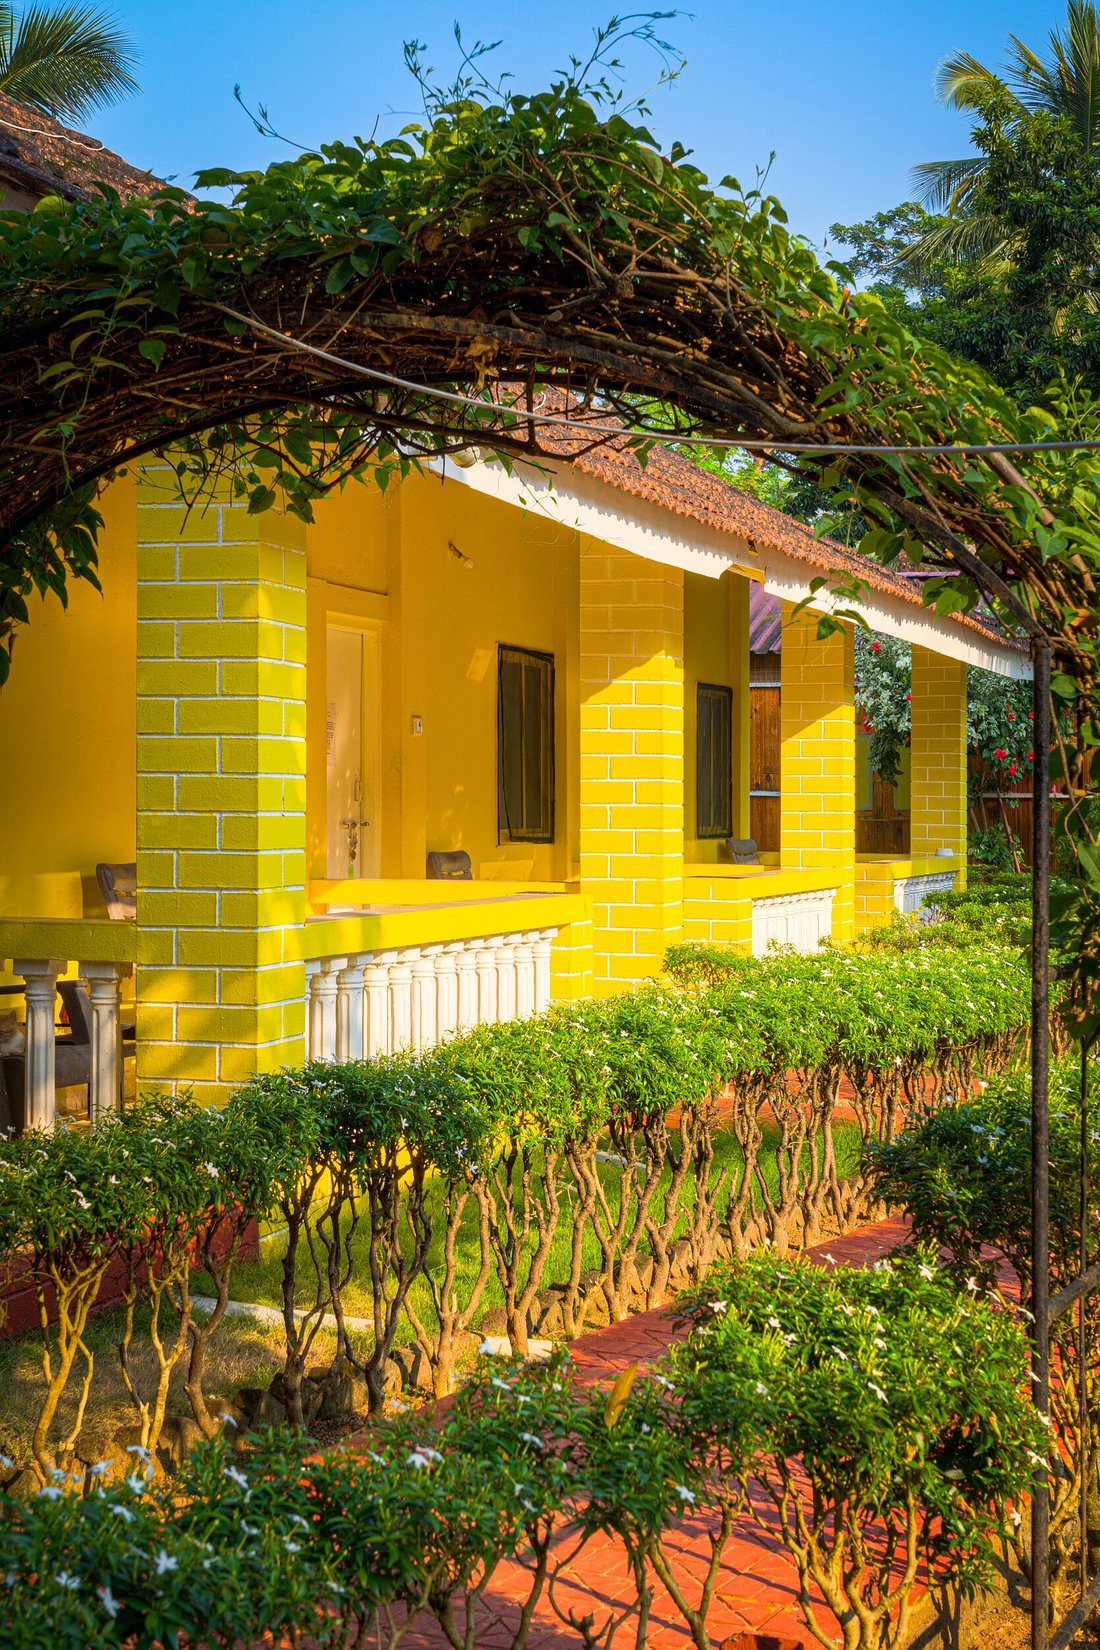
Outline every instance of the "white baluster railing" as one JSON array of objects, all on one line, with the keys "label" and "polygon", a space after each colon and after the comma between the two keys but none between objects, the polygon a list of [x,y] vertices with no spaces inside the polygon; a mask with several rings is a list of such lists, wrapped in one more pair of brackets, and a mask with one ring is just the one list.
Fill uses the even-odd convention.
[{"label": "white baluster railing", "polygon": [[406,1048],[422,1050],[474,1026],[525,1017],[550,1006],[550,951],[557,929],[545,929],[381,952],[322,959],[306,964],[308,1057],[327,1060],[382,1056]]},{"label": "white baluster railing", "polygon": [[[87,1023],[72,1022],[63,1042],[62,1087],[88,1087],[88,1118],[93,1124],[120,1107],[123,1085],[123,1042],[121,1012],[121,981],[133,971],[130,963],[88,962],[77,964],[77,975],[88,991],[82,1011]],[[9,1055],[4,1086],[15,1120],[21,1111],[24,1129],[52,1130],[57,1117],[58,1061],[56,1003],[58,982],[68,966],[65,961],[15,958],[12,972],[23,980],[26,1006],[25,1045],[21,1055]]]}]

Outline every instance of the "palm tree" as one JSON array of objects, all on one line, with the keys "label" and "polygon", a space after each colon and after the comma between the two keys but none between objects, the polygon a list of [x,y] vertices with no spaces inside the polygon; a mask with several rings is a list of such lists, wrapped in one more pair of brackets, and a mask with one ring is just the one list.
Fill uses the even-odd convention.
[{"label": "palm tree", "polygon": [[17,12],[12,5],[0,2],[0,93],[63,120],[79,120],[99,105],[117,101],[139,89],[131,71],[136,61],[130,41],[107,13],[83,5],[62,5],[52,10],[34,3]]},{"label": "palm tree", "polygon": [[[936,78],[940,97],[953,108],[983,116],[991,105],[996,105],[1009,135],[1039,110],[1066,119],[1083,154],[1100,149],[1100,15],[1093,0],[1067,0],[1066,27],[1051,31],[1047,59],[1012,35],[1003,74],[995,73],[964,51],[946,58]],[[898,267],[916,276],[939,261],[978,258],[992,266],[1004,262],[1008,249],[1001,223],[973,207],[988,164],[986,155],[957,160],[928,162],[914,168],[913,175],[922,202],[932,210],[944,214],[944,221],[920,236],[898,257]]]}]

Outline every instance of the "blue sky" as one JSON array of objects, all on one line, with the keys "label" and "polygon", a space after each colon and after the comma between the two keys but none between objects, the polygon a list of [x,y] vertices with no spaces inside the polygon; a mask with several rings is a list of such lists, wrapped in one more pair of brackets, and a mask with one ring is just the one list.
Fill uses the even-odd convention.
[{"label": "blue sky", "polygon": [[[695,0],[689,11],[660,26],[689,60],[681,78],[653,98],[652,125],[663,146],[678,136],[714,179],[730,172],[748,182],[776,151],[768,186],[786,205],[792,227],[821,244],[832,222],[853,222],[909,196],[908,170],[914,162],[966,151],[966,123],[936,102],[933,84],[936,65],[947,52],[963,47],[990,65],[998,65],[1009,32],[1040,48],[1065,10],[1061,0],[785,0]],[[209,165],[262,166],[287,151],[256,133],[232,98],[236,81],[251,105],[265,103],[276,127],[305,146],[373,130],[392,131],[417,112],[417,90],[403,66],[401,43],[412,34],[429,44],[428,61],[444,76],[457,63],[451,27],[459,20],[466,40],[502,38],[496,58],[520,88],[542,85],[570,52],[587,50],[593,25],[614,9],[586,0],[181,0],[107,0],[141,51],[142,96],[98,115],[95,134],[134,162],[187,184],[196,168]],[[631,55],[630,85],[642,90],[656,74],[655,60],[638,50]]]}]

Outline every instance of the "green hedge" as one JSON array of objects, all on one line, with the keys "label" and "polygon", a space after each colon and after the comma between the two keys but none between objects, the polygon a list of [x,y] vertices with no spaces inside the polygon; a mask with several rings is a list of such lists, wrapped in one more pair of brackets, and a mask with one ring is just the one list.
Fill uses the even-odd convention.
[{"label": "green hedge", "polygon": [[[1006,1262],[1026,1299],[1031,1286],[1031,1096],[1029,1075],[1016,1073],[993,1082],[981,1092],[949,1103],[901,1132],[894,1141],[868,1150],[869,1167],[878,1191],[890,1203],[906,1209],[916,1241],[935,1245],[946,1254],[962,1288],[997,1287],[999,1269]],[[1080,1461],[1086,1459],[1090,1486],[1090,1564],[1100,1559],[1100,1443],[1094,1419],[1100,1412],[1100,1375],[1094,1351],[1100,1331],[1100,1298],[1095,1292],[1085,1298],[1087,1406],[1090,1417],[1087,1447],[1083,1450],[1079,1401],[1080,1354],[1078,1309],[1062,1314],[1051,1326],[1054,1371],[1050,1408],[1064,1462],[1051,1483],[1051,1550],[1055,1579],[1074,1580],[1079,1551]],[[1072,1282],[1081,1271],[1081,1068],[1079,1058],[1055,1063],[1050,1074],[1050,1282],[1053,1293]],[[1090,1061],[1086,1137],[1090,1185],[1100,1184],[1100,1082]],[[1083,1245],[1090,1262],[1100,1249],[1100,1213],[1091,1197]]]},{"label": "green hedge", "polygon": [[[454,1389],[456,1365],[469,1353],[492,1280],[513,1350],[522,1356],[539,1324],[559,1339],[666,1298],[670,1285],[702,1279],[716,1259],[767,1243],[781,1251],[866,1219],[878,1197],[859,1168],[859,1143],[892,1140],[904,1114],[1011,1066],[1020,1049],[1028,1011],[1028,973],[1017,952],[986,950],[729,958],[711,988],[658,988],[472,1032],[421,1055],[281,1072],[246,1084],[221,1112],[204,1112],[184,1101],[149,1102],[87,1134],[28,1135],[0,1146],[0,1253],[24,1253],[43,1304],[58,1297],[60,1330],[42,1329],[43,1377],[32,1464],[41,1482],[78,1457],[80,1412],[62,1400],[94,1379],[82,1329],[107,1266],[124,1262],[129,1282],[120,1356],[129,1371],[137,1308],[164,1326],[153,1382],[130,1384],[144,1448],[157,1449],[173,1370],[185,1362],[187,1398],[206,1436],[220,1424],[207,1399],[209,1349],[224,1312],[242,1231],[251,1216],[275,1216],[288,1232],[281,1281],[286,1344],[280,1394],[291,1422],[307,1427],[321,1394],[309,1363],[326,1314],[338,1320],[332,1383],[358,1376],[376,1413],[393,1378],[395,1346],[414,1343],[437,1395]],[[190,1259],[196,1255],[213,1278],[218,1303],[212,1318],[194,1314],[190,1300]],[[350,1334],[344,1321],[349,1291],[369,1300],[370,1332]]]}]

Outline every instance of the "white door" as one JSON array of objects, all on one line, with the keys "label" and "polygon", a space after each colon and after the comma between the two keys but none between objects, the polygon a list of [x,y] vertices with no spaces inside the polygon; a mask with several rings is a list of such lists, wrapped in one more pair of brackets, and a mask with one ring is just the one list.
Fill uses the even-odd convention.
[{"label": "white door", "polygon": [[327,774],[327,871],[329,879],[372,877],[378,874],[375,773],[377,758],[377,638],[371,633],[329,626],[327,636],[326,754]]}]

